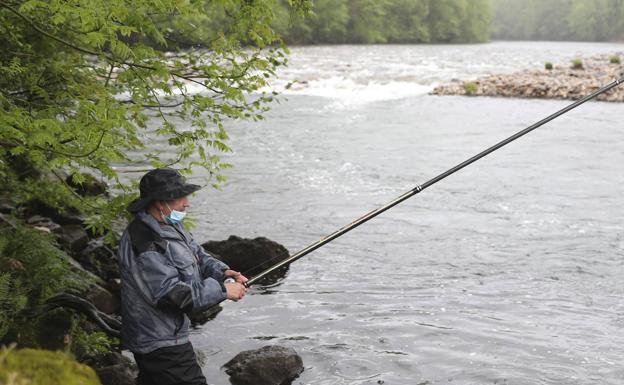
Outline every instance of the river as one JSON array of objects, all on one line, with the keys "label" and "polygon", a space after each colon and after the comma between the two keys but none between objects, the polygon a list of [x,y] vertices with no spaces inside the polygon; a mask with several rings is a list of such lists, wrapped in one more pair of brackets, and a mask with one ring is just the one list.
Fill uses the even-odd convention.
[{"label": "river", "polygon": [[[205,372],[210,384],[224,385],[230,382],[220,367],[240,351],[273,343],[294,348],[303,358],[305,371],[293,384],[329,385],[348,384],[622,384],[624,380],[624,198],[624,138],[624,105],[590,102],[452,176],[292,265],[287,277],[272,288],[254,287],[241,303],[226,303],[218,317],[192,333],[192,342],[206,357]],[[427,93],[441,82],[542,66],[545,61],[565,64],[575,57],[624,51],[624,44],[499,42],[479,45],[425,45],[292,47],[289,66],[273,84],[278,90],[289,81],[298,80],[261,122],[236,122],[227,124],[234,152],[223,157],[236,167],[227,171],[228,182],[221,191],[205,188],[193,198],[192,215],[198,224],[193,234],[200,240],[219,240],[234,234],[245,237],[267,236],[294,252],[517,131],[567,105],[570,101],[432,96]]]}]

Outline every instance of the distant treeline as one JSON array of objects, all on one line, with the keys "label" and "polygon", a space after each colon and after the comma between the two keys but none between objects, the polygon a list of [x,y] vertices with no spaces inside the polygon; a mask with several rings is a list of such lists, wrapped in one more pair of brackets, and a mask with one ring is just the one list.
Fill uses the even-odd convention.
[{"label": "distant treeline", "polygon": [[624,40],[624,0],[492,0],[493,12],[492,38],[503,40],[560,40],[583,41],[603,41]]},{"label": "distant treeline", "polygon": [[281,5],[274,26],[288,44],[393,43],[452,43],[483,42],[489,39],[491,16],[490,0],[314,0],[311,14],[304,18],[288,18],[285,13],[286,7]]},{"label": "distant treeline", "polygon": [[[288,45],[311,44],[435,43],[472,43],[485,42],[491,39],[506,40],[559,40],[608,41],[624,39],[624,0],[264,0],[264,8],[255,7],[253,18],[266,21]],[[201,45],[218,40],[219,36],[234,29],[241,30],[252,26],[230,16],[242,10],[244,2],[236,0],[206,1],[206,13],[201,15],[184,15],[162,19],[161,26],[166,27],[166,34],[169,44],[178,44],[184,46]],[[293,13],[287,4],[294,1],[309,4],[310,13]]]}]

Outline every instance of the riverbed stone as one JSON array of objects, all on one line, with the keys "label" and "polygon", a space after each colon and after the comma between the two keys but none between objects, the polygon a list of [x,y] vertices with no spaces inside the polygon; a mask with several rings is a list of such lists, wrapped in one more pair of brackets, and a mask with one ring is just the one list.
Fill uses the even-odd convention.
[{"label": "riverbed stone", "polygon": [[270,345],[254,350],[244,351],[238,354],[231,360],[224,365],[227,374],[231,376],[230,381],[235,385],[288,385],[303,372],[304,368],[302,359],[294,349],[275,345]]},{"label": "riverbed stone", "polygon": [[[601,55],[583,59],[583,69],[572,68],[568,65],[558,64],[551,70],[542,69],[534,70],[525,70],[510,74],[494,74],[485,76],[478,79],[458,82],[453,82],[436,87],[431,93],[441,95],[496,96],[503,97],[566,99],[578,99],[589,94],[623,76],[624,76],[624,64],[610,63],[610,55]],[[624,102],[624,88],[617,87],[596,97],[597,100],[616,102]],[[615,55],[623,56],[622,52]]]},{"label": "riverbed stone", "polygon": [[[230,266],[233,270],[240,271],[248,277],[252,277],[267,268],[289,257],[289,252],[284,246],[278,243],[264,237],[258,237],[254,239],[243,238],[233,235],[226,240],[220,241],[210,241],[203,244],[204,249]],[[260,283],[272,283],[284,277],[288,269],[287,266],[273,273],[265,280]]]}]

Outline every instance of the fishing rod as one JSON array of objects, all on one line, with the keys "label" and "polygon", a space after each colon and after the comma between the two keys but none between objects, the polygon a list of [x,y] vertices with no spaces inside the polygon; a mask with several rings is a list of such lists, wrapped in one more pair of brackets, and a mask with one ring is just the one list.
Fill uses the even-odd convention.
[{"label": "fishing rod", "polygon": [[624,77],[622,77],[543,119],[507,138],[455,166],[422,184],[417,186],[401,195],[385,205],[373,210],[329,235],[324,237],[284,260],[277,263],[248,280],[245,285],[248,287],[267,275],[281,268],[290,264],[366,222],[389,209],[415,195],[478,160],[523,136],[552,120],[566,113],[584,103],[608,91],[624,82]]}]

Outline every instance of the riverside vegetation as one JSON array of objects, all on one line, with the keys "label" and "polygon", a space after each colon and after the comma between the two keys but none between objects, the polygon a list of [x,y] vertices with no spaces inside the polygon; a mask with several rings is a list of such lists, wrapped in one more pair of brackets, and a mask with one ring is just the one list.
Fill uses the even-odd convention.
[{"label": "riverside vegetation", "polygon": [[[491,39],[514,40],[554,40],[595,41],[616,40],[624,38],[624,2],[620,0],[552,0],[548,1],[532,0],[315,0],[309,3],[310,13],[291,15],[289,1],[279,0],[273,4],[274,17],[270,26],[289,44],[338,44],[421,43],[472,43],[485,42]],[[220,10],[214,9],[209,18],[201,14],[176,19],[169,24],[176,40],[183,45],[189,46],[188,36],[196,37],[212,37],[228,19]]]},{"label": "riverside vegetation", "polygon": [[592,41],[615,41],[624,39],[624,1],[617,0],[492,0],[493,18],[491,35],[493,39],[505,40]]}]

